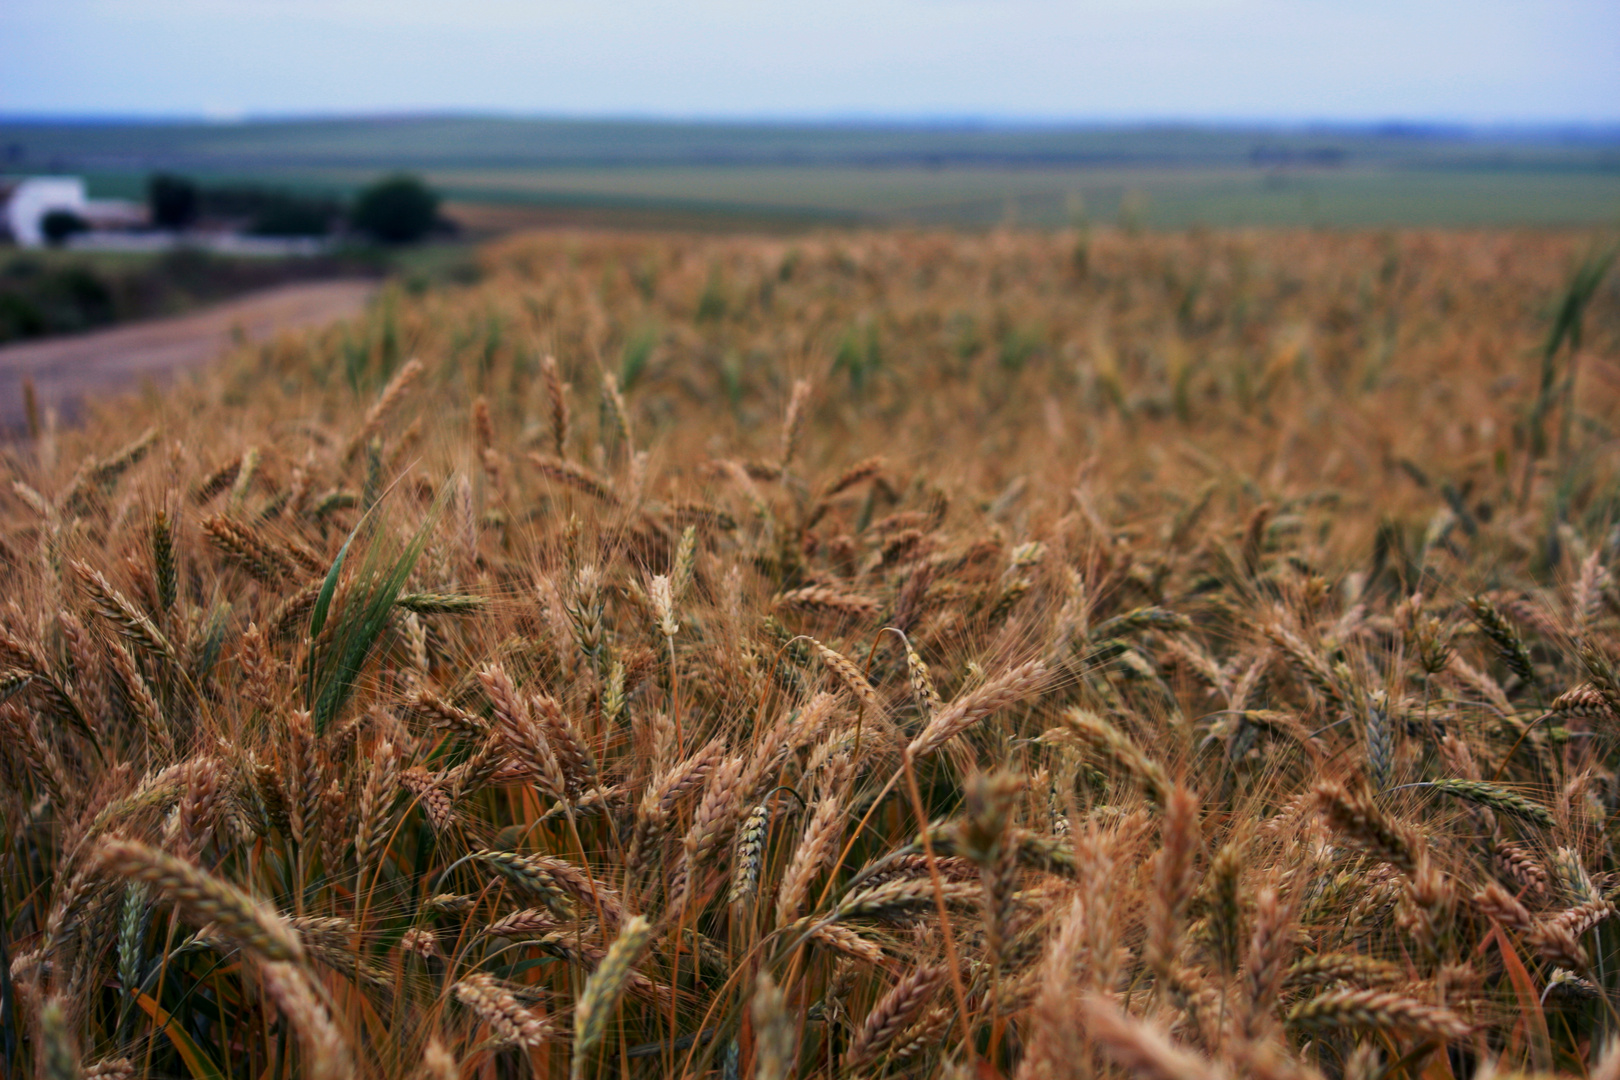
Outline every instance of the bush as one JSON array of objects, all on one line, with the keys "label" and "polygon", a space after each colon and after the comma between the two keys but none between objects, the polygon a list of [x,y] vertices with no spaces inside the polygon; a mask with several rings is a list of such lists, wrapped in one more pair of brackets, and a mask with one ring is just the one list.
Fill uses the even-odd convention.
[{"label": "bush", "polygon": [[383,243],[394,244],[409,243],[422,239],[435,226],[439,199],[419,178],[401,174],[381,180],[363,190],[356,199],[351,215],[351,222],[354,227]]},{"label": "bush", "polygon": [[88,231],[89,225],[82,217],[72,211],[59,209],[50,211],[43,218],[41,228],[47,242],[52,246],[60,246],[72,235]]},{"label": "bush", "polygon": [[[0,344],[19,339],[77,332],[132,319],[175,314],[253,290],[298,281],[381,273],[377,262],[355,258],[305,257],[282,259],[243,258],[218,255],[183,245],[154,257],[106,260],[18,255],[0,260]],[[5,412],[7,390],[0,387],[0,415]],[[4,572],[3,540],[0,536],[0,573]]]},{"label": "bush", "polygon": [[0,344],[44,334],[48,328],[45,318],[36,305],[24,296],[0,291]]},{"label": "bush", "polygon": [[90,266],[66,266],[48,275],[39,294],[48,319],[54,324],[72,331],[108,325],[116,321],[118,310],[112,285]]},{"label": "bush", "polygon": [[148,185],[148,203],[152,221],[155,226],[170,229],[183,229],[195,221],[199,212],[199,193],[195,183],[185,178],[167,174],[157,174],[150,178]]},{"label": "bush", "polygon": [[86,265],[55,266],[29,258],[16,258],[0,266],[0,343],[55,333],[70,333],[106,325],[117,319],[119,303],[114,284]]}]

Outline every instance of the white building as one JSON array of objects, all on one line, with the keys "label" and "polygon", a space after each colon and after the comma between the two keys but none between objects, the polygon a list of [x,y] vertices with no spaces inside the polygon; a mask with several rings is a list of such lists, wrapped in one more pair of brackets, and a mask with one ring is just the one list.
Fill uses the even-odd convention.
[{"label": "white building", "polygon": [[42,228],[45,216],[59,210],[74,213],[94,228],[117,228],[135,226],[144,223],[144,215],[137,205],[124,200],[92,200],[87,197],[83,178],[62,176],[38,176],[25,178],[12,184],[0,183],[0,218],[14,242],[23,247],[41,247],[47,242]]}]

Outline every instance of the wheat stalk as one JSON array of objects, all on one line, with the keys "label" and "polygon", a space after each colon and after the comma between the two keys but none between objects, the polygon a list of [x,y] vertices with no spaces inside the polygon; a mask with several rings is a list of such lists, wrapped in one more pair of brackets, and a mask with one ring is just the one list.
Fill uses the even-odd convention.
[{"label": "wheat stalk", "polygon": [[106,840],[97,848],[96,863],[109,873],[146,884],[188,912],[197,922],[213,924],[225,935],[270,961],[298,962],[305,953],[299,938],[280,915],[236,887],[204,872],[191,863],[136,841]]},{"label": "wheat stalk", "polygon": [[574,1045],[570,1073],[573,1080],[582,1080],[590,1058],[604,1037],[609,1017],[627,987],[634,967],[652,938],[654,928],[646,919],[636,915],[626,922],[599,965],[587,981],[575,1007]]}]

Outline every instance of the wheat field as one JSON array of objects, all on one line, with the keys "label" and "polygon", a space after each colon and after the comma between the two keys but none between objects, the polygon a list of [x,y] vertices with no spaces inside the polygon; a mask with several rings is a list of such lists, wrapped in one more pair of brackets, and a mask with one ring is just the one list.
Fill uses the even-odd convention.
[{"label": "wheat field", "polygon": [[485,250],[478,284],[383,297],[363,321],[239,350],[196,379],[105,406],[72,430],[40,418],[0,456],[0,1045],[9,1075],[66,1078],[950,1077],[1308,1080],[1620,1073],[1620,853],[1612,843],[1620,804],[1620,483],[1613,426],[1620,397],[1620,298],[1598,237],[1532,232],[996,233],[972,236],[874,232],[777,239],[580,233],[514,237]]}]

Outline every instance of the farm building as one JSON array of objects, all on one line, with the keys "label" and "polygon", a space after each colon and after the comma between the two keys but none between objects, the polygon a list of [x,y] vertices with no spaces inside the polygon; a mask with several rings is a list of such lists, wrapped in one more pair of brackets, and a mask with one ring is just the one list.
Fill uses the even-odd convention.
[{"label": "farm building", "polygon": [[67,211],[80,217],[91,229],[113,229],[134,227],[145,223],[144,211],[137,204],[124,200],[87,198],[85,183],[82,178],[67,176],[35,176],[13,181],[0,180],[0,222],[16,244],[23,247],[39,247],[45,244],[44,222],[47,215],[55,211]]}]

